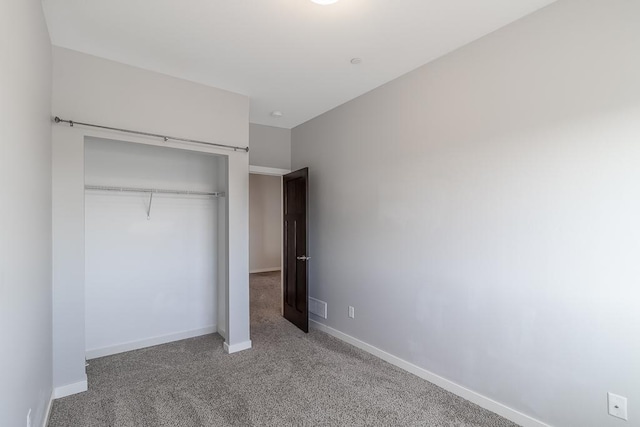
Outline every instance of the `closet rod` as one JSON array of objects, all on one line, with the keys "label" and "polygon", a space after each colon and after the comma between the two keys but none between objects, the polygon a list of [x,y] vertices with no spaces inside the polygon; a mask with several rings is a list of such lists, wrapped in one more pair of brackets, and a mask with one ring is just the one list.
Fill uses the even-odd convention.
[{"label": "closet rod", "polygon": [[225,192],[205,192],[182,190],[151,189],[149,188],[120,187],[99,186],[91,185],[85,185],[86,190],[112,191],[117,192],[132,192],[158,194],[167,194],[190,195],[221,197],[225,196]]},{"label": "closet rod", "polygon": [[250,147],[242,147],[196,140],[184,138],[175,137],[152,133],[132,130],[87,123],[72,121],[74,120],[66,120],[56,116],[54,119],[55,123],[68,123],[72,128],[75,124],[85,126],[121,132],[144,136],[160,138],[165,141],[171,140],[183,142],[194,143],[230,149],[236,151],[243,151],[248,152]]}]

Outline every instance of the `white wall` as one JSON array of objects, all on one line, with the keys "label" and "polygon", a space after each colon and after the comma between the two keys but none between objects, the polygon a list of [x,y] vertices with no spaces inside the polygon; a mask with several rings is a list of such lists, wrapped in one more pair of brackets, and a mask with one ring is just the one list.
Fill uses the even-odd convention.
[{"label": "white wall", "polygon": [[[55,125],[53,129],[53,196],[54,366],[54,387],[70,386],[62,390],[80,391],[86,386],[84,359],[85,350],[84,269],[84,143],[86,137],[97,137],[227,155],[228,169],[228,194],[222,215],[228,224],[228,235],[222,236],[228,256],[220,274],[228,278],[228,288],[219,291],[231,309],[225,312],[218,326],[225,330],[226,342],[233,349],[249,346],[248,231],[248,155],[243,151],[237,152],[197,145],[168,142],[76,126]],[[53,48],[53,114],[67,119],[242,146],[248,145],[248,125],[249,101],[247,97],[60,48]]]},{"label": "white wall", "polygon": [[[103,355],[186,336],[193,336],[217,330],[217,257],[218,199],[210,197],[155,194],[152,199],[150,220],[146,216],[149,199],[147,194],[95,191],[85,193],[85,254],[86,348],[88,357]],[[218,169],[224,157],[175,149],[88,138],[85,145],[85,185],[171,189],[210,192],[227,190],[218,183]]]},{"label": "white wall", "polygon": [[251,174],[249,181],[249,192],[250,200],[249,205],[250,213],[249,217],[250,253],[250,272],[281,270],[282,236],[282,216],[281,177],[264,175]]},{"label": "white wall", "polygon": [[51,129],[50,123],[51,101],[51,47],[40,0],[17,1],[0,3],[0,290],[0,426],[25,426],[29,409],[34,427],[43,424],[52,389],[51,276]]},{"label": "white wall", "polygon": [[291,130],[256,124],[251,123],[249,129],[250,149],[249,158],[251,166],[257,166],[284,169],[288,170],[291,166]]},{"label": "white wall", "polygon": [[[310,167],[310,296],[329,302],[326,324],[553,426],[617,426],[622,422],[607,415],[607,391],[629,397],[629,426],[640,423],[640,322],[639,253],[640,249],[640,54],[640,2],[621,0],[563,0],[292,130],[292,168]],[[355,306],[356,319],[347,319],[347,305]]]}]

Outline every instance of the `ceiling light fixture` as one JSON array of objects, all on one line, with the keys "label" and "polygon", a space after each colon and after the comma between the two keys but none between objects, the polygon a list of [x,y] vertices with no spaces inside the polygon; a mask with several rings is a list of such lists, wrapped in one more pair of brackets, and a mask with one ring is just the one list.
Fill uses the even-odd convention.
[{"label": "ceiling light fixture", "polygon": [[271,114],[272,117],[277,118],[281,118],[283,115],[284,114],[280,111],[273,111]]},{"label": "ceiling light fixture", "polygon": [[320,5],[329,5],[337,2],[339,0],[310,0],[313,2]]}]

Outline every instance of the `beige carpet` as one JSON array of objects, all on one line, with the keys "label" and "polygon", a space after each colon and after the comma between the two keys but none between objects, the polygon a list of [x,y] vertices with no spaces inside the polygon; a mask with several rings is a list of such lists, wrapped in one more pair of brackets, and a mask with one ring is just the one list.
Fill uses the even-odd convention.
[{"label": "beige carpet", "polygon": [[146,426],[152,427],[235,426],[510,426],[514,424],[465,400],[321,332],[315,331],[305,335],[279,315],[279,272],[251,275],[251,333],[254,349],[230,355],[224,354],[222,347],[223,339],[216,334],[92,360],[88,369],[89,391],[54,401],[49,427]]}]

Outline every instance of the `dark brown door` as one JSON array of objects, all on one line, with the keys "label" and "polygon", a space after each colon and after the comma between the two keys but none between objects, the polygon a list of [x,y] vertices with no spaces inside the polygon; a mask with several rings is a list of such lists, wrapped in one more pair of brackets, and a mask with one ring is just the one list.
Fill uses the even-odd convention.
[{"label": "dark brown door", "polygon": [[308,220],[307,216],[308,198],[308,167],[285,175],[283,179],[284,222],[283,226],[284,238],[284,278],[283,295],[284,317],[305,332],[308,332],[308,263],[310,259],[307,249],[307,242]]}]

